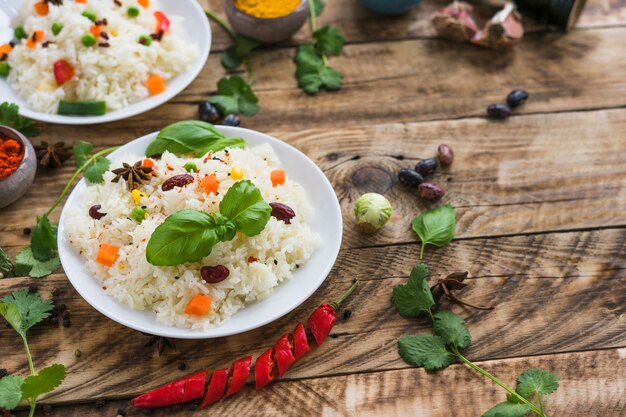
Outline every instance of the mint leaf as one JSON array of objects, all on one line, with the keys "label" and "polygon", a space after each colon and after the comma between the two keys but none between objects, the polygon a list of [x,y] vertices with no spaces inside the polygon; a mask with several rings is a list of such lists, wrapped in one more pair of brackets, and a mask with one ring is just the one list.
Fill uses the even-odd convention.
[{"label": "mint leaf", "polygon": [[73,152],[77,168],[82,167],[87,161],[91,152],[93,151],[93,146],[91,143],[84,141],[80,141],[75,144],[73,148]]},{"label": "mint leaf", "polygon": [[417,317],[423,312],[430,311],[432,307],[435,303],[427,281],[428,277],[428,271],[425,265],[419,264],[414,267],[409,277],[407,284],[394,286],[392,300],[400,315],[404,317]]},{"label": "mint leaf", "polygon": [[254,236],[260,233],[265,227],[270,217],[272,209],[269,205],[263,198],[259,189],[250,180],[244,180],[236,183],[230,187],[219,206],[221,214],[227,217],[237,225],[238,230],[248,236]]},{"label": "mint leaf", "polygon": [[227,138],[223,133],[218,130],[212,125],[206,122],[189,120],[191,121],[182,121],[169,125],[160,131],[156,139],[150,144],[146,150],[146,155],[151,156],[163,153],[167,151],[179,156],[191,154],[195,156],[201,156],[210,151],[217,152],[228,148],[239,147],[245,147],[246,143],[242,138],[236,137]]},{"label": "mint leaf", "polygon": [[216,106],[223,115],[234,114],[241,114],[247,116],[254,116],[258,111],[258,99],[252,90],[251,86],[240,76],[235,75],[230,77],[221,79],[218,83],[218,94],[209,98],[208,101]]},{"label": "mint leaf", "polygon": [[0,125],[8,126],[17,130],[24,135],[28,137],[37,136],[39,132],[35,127],[33,122],[25,117],[19,116],[19,106],[13,103],[3,102],[0,106]]},{"label": "mint leaf", "polygon": [[27,377],[21,387],[22,397],[24,399],[36,398],[38,396],[52,391],[60,385],[65,378],[66,374],[66,367],[60,364],[54,364],[40,370],[38,374]]},{"label": "mint leaf", "polygon": [[420,239],[422,244],[420,255],[420,259],[422,259],[425,246],[429,244],[440,247],[444,246],[453,241],[455,229],[455,216],[453,207],[449,204],[443,206],[437,207],[419,215],[412,221],[412,227],[414,231]]},{"label": "mint leaf", "polygon": [[227,48],[222,55],[221,60],[222,66],[227,69],[234,69],[240,66],[252,51],[261,44],[257,41],[237,34],[234,40],[234,44]]},{"label": "mint leaf", "polygon": [[558,380],[558,376],[543,370],[534,368],[530,368],[522,373],[517,380],[516,392],[526,399],[530,399],[534,395],[547,395],[552,393],[558,389],[559,385]]},{"label": "mint leaf", "polygon": [[14,272],[14,266],[12,262],[6,254],[4,250],[0,247],[0,273],[4,276],[12,275]]},{"label": "mint leaf", "polygon": [[11,375],[10,376],[6,376],[0,379],[0,409],[12,410],[18,406],[22,398],[21,387],[24,382],[22,377]]},{"label": "mint leaf", "polygon": [[42,262],[34,258],[30,245],[23,249],[17,254],[15,262],[15,274],[18,276],[28,275],[34,278],[40,278],[49,275],[61,266],[60,260],[57,254],[49,260]]},{"label": "mint leaf", "polygon": [[341,88],[343,79],[342,74],[333,68],[326,65],[321,54],[312,44],[308,43],[298,47],[294,60],[296,67],[296,77],[298,81],[298,86],[304,91],[309,94],[314,94],[318,92],[322,86],[328,90],[333,91]]},{"label": "mint leaf", "polygon": [[99,156],[89,163],[86,167],[83,172],[85,179],[92,184],[97,184],[104,182],[103,175],[108,171],[111,164],[111,161],[105,157]]},{"label": "mint leaf", "polygon": [[432,371],[448,367],[454,360],[454,355],[447,350],[444,342],[439,336],[431,335],[419,335],[413,336],[405,335],[399,338],[398,345],[399,355],[409,364],[418,367],[423,367],[428,371]]},{"label": "mint leaf", "polygon": [[471,344],[471,336],[467,328],[463,319],[459,315],[447,310],[441,310],[434,314],[434,318],[433,327],[436,334],[440,336],[447,345],[453,345],[460,349],[468,348]]},{"label": "mint leaf", "polygon": [[320,16],[324,10],[325,6],[323,0],[312,0],[312,1],[316,16]]},{"label": "mint leaf", "polygon": [[315,44],[315,46],[319,53],[329,55],[339,55],[341,52],[344,45],[344,39],[340,31],[335,27],[327,25],[313,32],[313,37]]},{"label": "mint leaf", "polygon": [[44,216],[37,216],[37,221],[36,226],[33,231],[30,245],[34,258],[39,261],[44,262],[49,260],[55,256],[57,248],[57,244],[56,235],[47,216],[43,215]]},{"label": "mint leaf", "polygon": [[482,415],[482,417],[524,417],[530,410],[530,406],[526,404],[520,403],[507,402],[503,402],[498,404],[492,408]]},{"label": "mint leaf", "polygon": [[219,213],[209,213],[197,210],[185,209],[168,216],[164,222],[156,228],[149,240],[146,251],[146,257],[149,263],[159,266],[173,266],[188,262],[196,262],[209,255],[214,245],[222,241],[232,240],[238,228],[235,223]]},{"label": "mint leaf", "polygon": [[[14,306],[17,310],[20,318],[19,329],[10,322],[17,332],[23,334],[33,326],[49,316],[49,314],[53,307],[53,303],[49,300],[41,299],[39,293],[34,292],[30,292],[26,289],[23,289],[14,291],[10,294],[4,297],[0,306]],[[5,307],[7,311],[12,309]]]}]

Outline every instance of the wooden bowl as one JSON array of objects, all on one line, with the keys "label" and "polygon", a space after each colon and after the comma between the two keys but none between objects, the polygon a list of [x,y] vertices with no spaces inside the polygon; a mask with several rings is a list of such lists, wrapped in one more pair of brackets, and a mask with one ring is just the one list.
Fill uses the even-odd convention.
[{"label": "wooden bowl", "polygon": [[4,126],[0,126],[0,136],[13,139],[22,145],[24,152],[24,157],[18,169],[9,176],[0,181],[0,208],[6,207],[20,198],[26,192],[33,182],[35,177],[37,166],[37,160],[34,148],[29,140],[19,132],[11,128]]},{"label": "wooden bowl", "polygon": [[244,36],[257,40],[262,43],[275,43],[283,41],[289,38],[303,26],[309,15],[309,7],[308,0],[302,0],[299,6],[292,12],[288,15],[276,18],[260,18],[247,14],[236,7],[233,0],[226,0],[225,5],[226,14],[229,21],[235,32]]}]

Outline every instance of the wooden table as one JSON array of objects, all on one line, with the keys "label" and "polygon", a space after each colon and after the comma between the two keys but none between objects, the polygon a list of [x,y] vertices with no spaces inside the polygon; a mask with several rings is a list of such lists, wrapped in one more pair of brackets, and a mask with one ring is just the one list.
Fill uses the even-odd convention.
[{"label": "wooden table", "polygon": [[[476,417],[505,397],[501,389],[459,364],[434,374],[410,367],[398,357],[396,342],[400,335],[428,332],[426,320],[401,318],[389,302],[393,286],[403,282],[418,258],[418,246],[408,224],[413,217],[431,206],[397,183],[395,172],[435,153],[438,143],[448,143],[457,151],[454,164],[433,177],[449,190],[443,201],[455,207],[457,218],[456,240],[444,249],[428,249],[424,260],[435,278],[454,270],[469,270],[469,287],[458,293],[471,302],[496,305],[495,311],[479,311],[448,305],[465,318],[475,340],[467,355],[511,385],[525,367],[539,367],[559,374],[562,387],[548,399],[547,412],[552,417],[626,416],[626,82],[626,2],[622,0],[589,0],[576,29],[564,36],[529,23],[526,38],[513,52],[499,53],[435,39],[427,15],[444,4],[442,0],[429,1],[405,16],[383,19],[367,12],[350,0],[329,1],[321,22],[339,25],[348,41],[343,55],[331,61],[346,75],[343,91],[308,97],[294,85],[293,45],[310,36],[305,28],[290,43],[262,49],[252,55],[261,110],[256,117],[244,119],[244,126],[273,134],[300,149],[317,163],[333,183],[346,221],[340,258],[323,286],[303,306],[267,326],[236,336],[214,340],[176,342],[178,349],[159,357],[153,348],[144,348],[147,338],[102,316],[79,297],[61,270],[39,282],[23,277],[0,280],[0,295],[35,282],[47,298],[54,286],[62,291],[57,300],[70,306],[73,325],[68,328],[36,327],[30,339],[36,367],[57,362],[67,365],[69,374],[62,386],[42,401],[53,406],[52,416],[115,416],[118,408],[127,408],[130,397],[198,369],[223,367],[244,354],[259,354],[323,301],[335,298],[357,276],[364,284],[347,304],[354,316],[339,321],[327,343],[298,362],[282,380],[259,392],[248,386],[244,393],[216,405],[203,415],[273,416],[398,416]],[[128,120],[89,128],[45,125],[39,140],[90,140],[99,148],[121,144],[178,120],[196,118],[197,104],[213,92],[222,73],[217,52],[229,45],[225,34],[215,28],[215,40],[207,68],[187,90],[163,107]],[[56,172],[39,172],[35,185],[20,201],[0,212],[0,244],[12,255],[29,242],[22,232],[52,203],[73,171],[71,162]],[[353,226],[352,205],[359,194],[372,191],[386,194],[395,210],[390,223],[375,236],[360,235]],[[500,101],[516,86],[530,91],[531,99],[504,123],[483,119],[486,104]],[[0,367],[22,375],[28,372],[23,348],[10,329],[0,326]],[[202,415],[184,408],[174,415]],[[107,401],[103,409],[94,407],[99,398]],[[169,409],[155,412],[155,416],[171,415]],[[176,369],[181,361],[187,365],[186,372]],[[221,1],[214,0],[213,9],[221,9]],[[137,409],[127,415],[142,415]]]}]

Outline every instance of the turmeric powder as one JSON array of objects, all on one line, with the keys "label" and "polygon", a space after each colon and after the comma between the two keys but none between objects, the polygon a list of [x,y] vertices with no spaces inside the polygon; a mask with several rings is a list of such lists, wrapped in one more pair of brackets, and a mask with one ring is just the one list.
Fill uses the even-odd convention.
[{"label": "turmeric powder", "polygon": [[285,16],[293,12],[302,2],[302,0],[234,0],[235,6],[244,13],[260,18],[276,18]]},{"label": "turmeric powder", "polygon": [[19,168],[24,157],[24,153],[21,144],[11,138],[7,138],[0,134],[0,181],[9,176]]}]

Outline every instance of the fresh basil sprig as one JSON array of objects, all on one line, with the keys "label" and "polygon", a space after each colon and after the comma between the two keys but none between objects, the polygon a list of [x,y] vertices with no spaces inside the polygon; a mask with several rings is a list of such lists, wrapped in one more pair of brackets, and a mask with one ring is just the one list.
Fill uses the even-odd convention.
[{"label": "fresh basil sprig", "polygon": [[228,138],[211,124],[200,121],[182,121],[170,125],[161,130],[155,140],[150,144],[146,150],[146,156],[153,156],[168,151],[176,155],[189,155],[200,156],[210,151],[215,152],[234,147],[243,147],[247,144],[242,138],[234,137]]},{"label": "fresh basil sprig", "polygon": [[430,244],[438,247],[442,247],[448,244],[453,240],[455,231],[455,215],[453,207],[449,204],[443,206],[437,207],[421,214],[412,221],[412,228],[420,239],[421,243],[420,259],[422,259],[426,244]]},{"label": "fresh basil sprig", "polygon": [[216,243],[232,240],[238,230],[248,236],[258,235],[265,227],[270,217],[271,209],[268,203],[264,201],[258,188],[247,179],[236,183],[229,189],[219,206],[220,213],[208,213],[197,210],[185,209],[168,216],[164,223],[158,226],[153,233],[147,245],[146,256],[149,263],[158,266],[173,266],[188,262],[196,262],[209,255]]}]

